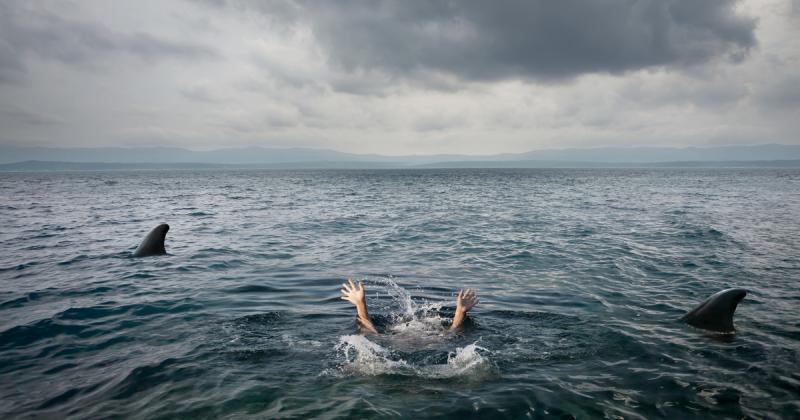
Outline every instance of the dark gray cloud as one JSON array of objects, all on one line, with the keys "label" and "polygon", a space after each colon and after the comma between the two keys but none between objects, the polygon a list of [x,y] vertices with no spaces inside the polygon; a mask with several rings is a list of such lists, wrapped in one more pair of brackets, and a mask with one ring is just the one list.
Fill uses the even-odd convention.
[{"label": "dark gray cloud", "polygon": [[163,39],[147,33],[123,33],[115,31],[99,22],[90,22],[70,19],[60,16],[44,7],[38,7],[38,2],[2,2],[0,6],[0,82],[19,81],[25,74],[25,55],[30,54],[71,65],[90,63],[110,54],[117,53],[128,54],[144,60],[153,60],[163,58],[189,59],[212,58],[217,55],[214,50],[205,46]]},{"label": "dark gray cloud", "polygon": [[234,4],[244,5],[272,17],[270,24],[301,22],[309,24],[317,41],[327,53],[330,61],[346,70],[368,69],[407,76],[430,71],[454,75],[465,80],[488,81],[509,78],[533,79],[541,81],[566,79],[585,73],[618,73],[656,66],[675,67],[691,66],[719,58],[739,60],[755,45],[755,19],[736,13],[736,0],[511,0],[417,1],[413,0],[383,1],[347,0],[333,2],[281,1],[249,3],[245,0],[228,0]]}]

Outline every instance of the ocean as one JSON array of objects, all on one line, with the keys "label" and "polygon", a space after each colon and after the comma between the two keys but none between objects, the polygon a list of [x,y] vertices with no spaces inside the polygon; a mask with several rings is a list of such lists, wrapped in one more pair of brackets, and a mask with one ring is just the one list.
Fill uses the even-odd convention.
[{"label": "ocean", "polygon": [[[800,169],[664,169],[499,169],[282,171],[250,170],[1,173],[0,184],[0,418],[309,418],[313,417],[494,418],[800,418]],[[736,334],[715,334],[685,325],[677,319],[711,294],[731,286],[749,290],[735,314]],[[348,277],[365,282],[369,309],[381,335],[361,336],[352,304],[340,299],[340,286]],[[446,332],[460,288],[474,288],[481,299],[461,331]],[[139,242],[158,223],[169,223],[166,256],[131,258]]]}]

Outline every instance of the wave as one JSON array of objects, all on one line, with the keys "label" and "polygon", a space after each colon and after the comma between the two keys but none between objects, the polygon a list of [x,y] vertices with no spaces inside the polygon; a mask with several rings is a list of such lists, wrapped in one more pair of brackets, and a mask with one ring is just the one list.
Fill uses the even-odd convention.
[{"label": "wave", "polygon": [[[83,339],[109,334],[138,325],[145,320],[157,318],[164,315],[173,315],[193,312],[203,307],[188,299],[162,300],[122,305],[110,301],[99,305],[83,307],[70,307],[51,316],[25,325],[17,325],[0,332],[0,350],[24,347],[40,341],[44,341],[60,336],[71,336]],[[12,301],[10,305],[15,305],[21,302]]]}]

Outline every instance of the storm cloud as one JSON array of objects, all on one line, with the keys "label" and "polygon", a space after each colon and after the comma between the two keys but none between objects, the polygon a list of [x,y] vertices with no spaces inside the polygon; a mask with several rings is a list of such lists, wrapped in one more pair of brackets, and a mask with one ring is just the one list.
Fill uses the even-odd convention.
[{"label": "storm cloud", "polygon": [[348,71],[377,70],[396,75],[419,77],[418,73],[433,72],[449,74],[464,80],[488,81],[512,78],[550,81],[566,79],[587,73],[620,73],[652,67],[686,67],[718,59],[739,61],[755,46],[755,19],[736,10],[737,1],[727,0],[610,0],[588,1],[577,0],[425,1],[378,1],[352,0],[332,2],[299,1],[295,2],[248,2],[230,0],[230,5],[267,14],[277,22],[309,25],[317,41],[326,52],[330,62]]}]

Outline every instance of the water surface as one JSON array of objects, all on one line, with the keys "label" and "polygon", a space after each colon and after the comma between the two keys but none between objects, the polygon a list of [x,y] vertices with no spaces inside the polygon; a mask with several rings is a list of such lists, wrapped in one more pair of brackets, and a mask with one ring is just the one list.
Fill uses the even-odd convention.
[{"label": "water surface", "polygon": [[[391,416],[518,417],[795,417],[800,416],[800,292],[797,287],[800,247],[800,170],[614,170],[220,171],[32,173],[0,174],[0,413],[5,417],[70,417],[75,418]],[[733,285],[751,291],[736,313],[737,335],[713,335],[682,324],[675,319],[710,294]],[[339,298],[339,284],[349,276],[366,281],[370,309],[383,335],[367,339],[358,334],[352,306]],[[460,287],[476,288],[482,300],[460,334],[445,334]],[[170,223],[166,256],[136,259],[129,256],[149,230],[160,222]]]}]

